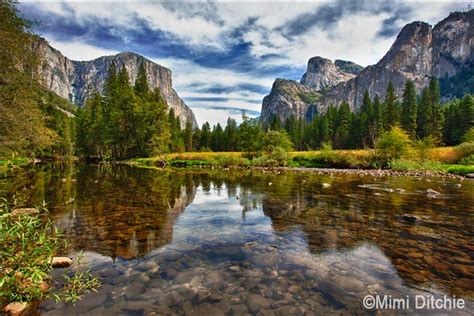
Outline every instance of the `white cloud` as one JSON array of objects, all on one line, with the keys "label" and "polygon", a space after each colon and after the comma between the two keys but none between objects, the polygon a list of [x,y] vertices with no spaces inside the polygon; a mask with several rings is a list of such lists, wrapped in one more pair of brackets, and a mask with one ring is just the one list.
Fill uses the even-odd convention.
[{"label": "white cloud", "polygon": [[64,55],[70,59],[77,61],[86,61],[95,59],[102,56],[113,55],[119,53],[118,51],[105,49],[79,42],[64,42],[52,40],[48,40],[52,47],[61,51]]}]

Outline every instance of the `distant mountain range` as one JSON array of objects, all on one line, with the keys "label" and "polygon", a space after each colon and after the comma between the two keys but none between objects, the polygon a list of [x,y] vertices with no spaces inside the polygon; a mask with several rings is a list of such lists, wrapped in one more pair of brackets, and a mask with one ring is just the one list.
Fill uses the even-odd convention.
[{"label": "distant mountain range", "polygon": [[[364,68],[351,62],[336,60],[334,64],[328,59],[317,56],[309,60],[307,70],[300,82],[280,78],[275,80],[270,94],[263,99],[260,121],[267,123],[275,116],[279,117],[282,121],[291,116],[311,118],[316,111],[324,112],[330,104],[337,106],[343,101],[348,101],[353,111],[357,110],[361,104],[363,95],[367,90],[372,98],[378,95],[383,98],[389,81],[393,82],[398,96],[402,95],[404,85],[406,80],[414,80],[418,93],[427,85],[432,77],[443,78],[448,86],[451,78],[457,83],[462,82],[464,91],[474,93],[474,82],[472,78],[461,79],[456,76],[472,76],[474,67],[474,9],[466,12],[456,12],[451,14],[432,28],[429,24],[422,22],[414,22],[405,26],[398,35],[393,45],[383,58],[376,64]],[[449,88],[443,90],[445,99],[451,97]]]},{"label": "distant mountain range", "polygon": [[102,92],[107,75],[108,69],[112,62],[116,63],[118,69],[125,65],[133,84],[137,76],[139,67],[143,63],[147,71],[149,85],[153,89],[158,87],[162,95],[168,104],[180,118],[182,127],[189,119],[196,128],[197,126],[196,118],[193,112],[178,95],[172,86],[172,81],[171,70],[155,63],[138,54],[127,52],[122,53],[112,56],[105,56],[89,61],[74,61],[67,58],[59,51],[50,46],[48,42],[42,38],[38,38],[33,45],[33,49],[41,59],[40,83],[45,87],[62,97],[80,106],[83,105],[87,97],[91,95],[94,91]]}]

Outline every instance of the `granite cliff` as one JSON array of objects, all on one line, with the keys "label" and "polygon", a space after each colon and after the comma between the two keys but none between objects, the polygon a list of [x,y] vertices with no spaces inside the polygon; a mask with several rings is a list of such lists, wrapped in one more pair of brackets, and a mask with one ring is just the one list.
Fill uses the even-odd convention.
[{"label": "granite cliff", "polygon": [[[309,108],[324,112],[329,105],[339,105],[343,100],[348,101],[353,111],[360,107],[364,93],[367,89],[372,98],[376,95],[383,97],[389,81],[393,82],[398,96],[401,96],[406,80],[414,80],[418,93],[427,85],[432,77],[443,78],[454,76],[460,72],[474,67],[474,9],[466,12],[454,12],[433,27],[423,22],[413,22],[404,27],[387,53],[379,62],[363,69],[360,73],[347,71],[345,62],[337,61],[333,65],[329,60],[319,57],[312,57],[308,64],[308,69],[300,82],[312,91],[321,95],[315,103],[306,103],[298,108]],[[278,97],[280,93],[279,86],[274,84],[270,95],[264,98],[262,105],[262,122],[267,123],[269,118],[276,115],[283,119],[291,115],[307,115],[307,113],[301,114],[301,110],[296,111],[291,105],[300,100],[298,92],[289,94],[285,92],[283,98]],[[290,109],[291,113],[284,113],[285,109]],[[270,100],[279,100],[275,104]]]},{"label": "granite cliff", "polygon": [[58,95],[82,107],[87,97],[94,91],[102,92],[107,75],[108,69],[112,62],[116,63],[118,70],[124,65],[127,70],[133,84],[138,74],[139,65],[143,63],[147,71],[149,84],[151,88],[159,88],[162,95],[166,101],[169,107],[173,109],[176,115],[180,117],[183,128],[187,120],[192,120],[194,126],[198,126],[193,112],[178,95],[172,86],[172,75],[171,70],[155,63],[138,54],[127,52],[116,54],[118,55],[100,57],[91,61],[74,61],[67,58],[59,51],[50,46],[46,40],[39,39],[33,43],[33,48],[41,60],[40,78],[39,79],[41,84]]}]

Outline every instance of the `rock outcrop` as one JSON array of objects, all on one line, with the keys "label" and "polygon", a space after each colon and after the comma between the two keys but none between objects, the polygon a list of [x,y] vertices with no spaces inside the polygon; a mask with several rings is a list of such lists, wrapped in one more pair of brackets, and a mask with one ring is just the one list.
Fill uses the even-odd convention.
[{"label": "rock outcrop", "polygon": [[[404,85],[407,80],[413,80],[418,93],[426,86],[432,77],[449,77],[457,74],[461,71],[474,68],[474,9],[466,12],[455,12],[440,22],[433,28],[429,24],[422,22],[414,22],[407,25],[402,29],[394,43],[385,56],[376,64],[367,67],[354,77],[344,80],[340,77],[334,76],[334,68],[341,72],[348,74],[347,63],[336,61],[333,68],[325,61],[323,69],[331,69],[331,75],[325,77],[320,74],[312,77],[305,74],[302,81],[314,91],[321,90],[321,87],[330,86],[336,77],[342,81],[326,89],[317,103],[317,110],[323,112],[331,105],[338,105],[343,101],[348,101],[353,111],[357,110],[362,102],[363,95],[367,89],[372,98],[378,95],[383,97],[389,82],[393,81],[398,97],[402,95]],[[262,113],[267,113],[266,118],[279,113],[270,112],[265,107],[272,109],[276,106],[271,104],[266,96],[262,105]],[[298,99],[298,95],[285,95],[286,102],[291,103]],[[296,111],[279,116],[283,119],[293,114],[298,115]],[[279,100],[278,96],[274,96],[270,99]],[[261,119],[265,123],[265,118]]]},{"label": "rock outcrop", "polygon": [[33,48],[41,60],[40,79],[41,84],[58,95],[80,106],[82,106],[89,95],[95,91],[102,92],[110,65],[115,62],[119,70],[123,65],[127,70],[133,84],[138,74],[139,65],[143,63],[147,71],[149,84],[152,89],[159,88],[162,95],[166,101],[169,107],[173,109],[176,115],[180,117],[183,128],[187,120],[192,120],[194,126],[198,126],[193,112],[178,95],[172,86],[172,75],[171,70],[155,63],[138,54],[128,52],[122,53],[112,56],[106,56],[95,59],[91,61],[73,61],[64,56],[61,52],[51,47],[45,39],[39,39],[33,43]]},{"label": "rock outcrop", "polygon": [[306,86],[301,84],[296,81],[277,78],[272,87],[270,94],[263,99],[263,102],[260,120],[266,123],[270,122],[274,116],[278,116],[282,122],[283,122],[292,115],[299,117],[309,115],[311,115],[312,102],[308,100],[308,96],[320,96],[311,89]]},{"label": "rock outcrop", "polygon": [[312,89],[319,91],[327,89],[332,87],[340,83],[348,80],[356,76],[351,73],[347,73],[335,65],[331,60],[319,56],[311,58],[308,62],[307,70],[301,79],[300,83]]}]

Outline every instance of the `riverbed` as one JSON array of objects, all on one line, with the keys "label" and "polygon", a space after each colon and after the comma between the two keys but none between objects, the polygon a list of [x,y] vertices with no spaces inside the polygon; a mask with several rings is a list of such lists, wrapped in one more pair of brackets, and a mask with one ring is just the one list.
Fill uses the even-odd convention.
[{"label": "riverbed", "polygon": [[[102,282],[99,292],[88,295],[75,305],[44,301],[39,310],[42,315],[100,314],[105,315],[193,314],[198,315],[304,315],[321,315],[347,313],[372,314],[376,309],[364,306],[364,298],[369,295],[404,299],[409,306],[399,306],[404,313],[429,314],[436,312],[455,314],[472,314],[474,295],[474,180],[444,177],[376,176],[368,174],[317,174],[313,172],[249,170],[152,170],[123,165],[90,165],[78,164],[43,164],[21,170],[0,181],[0,196],[17,199],[24,206],[36,206],[45,201],[52,219],[71,243],[71,256],[82,253],[81,268],[89,268]],[[440,298],[457,298],[465,301],[465,308],[450,310],[419,308],[414,300],[418,296]],[[395,310],[378,308],[379,312],[399,313]]]}]

